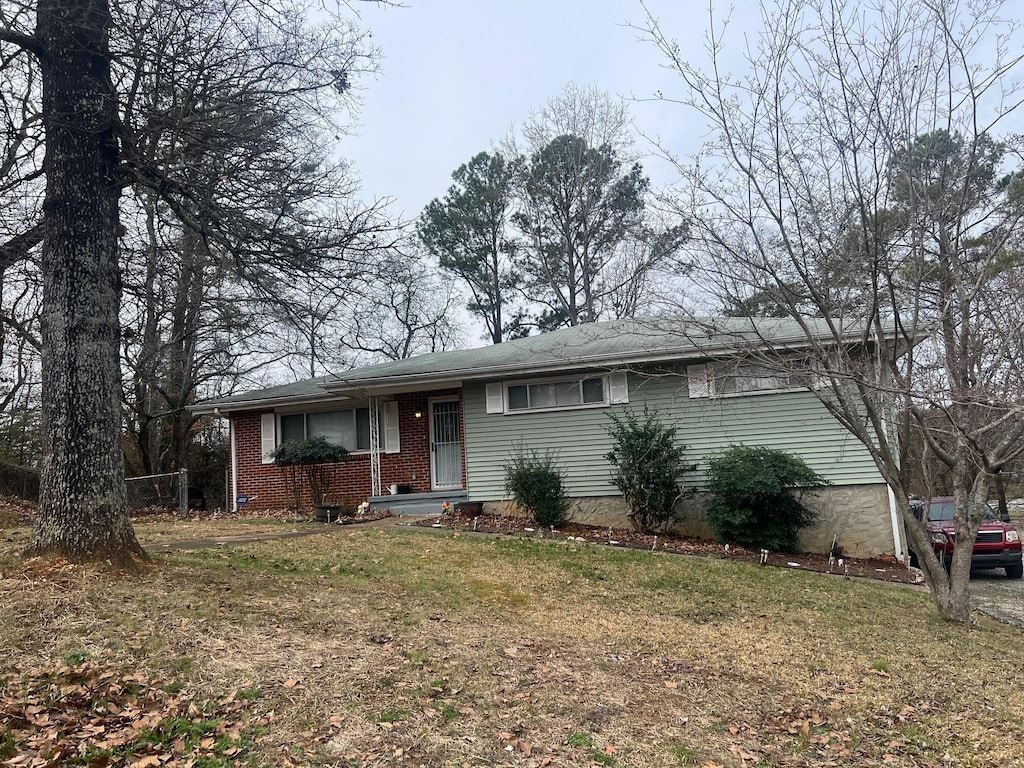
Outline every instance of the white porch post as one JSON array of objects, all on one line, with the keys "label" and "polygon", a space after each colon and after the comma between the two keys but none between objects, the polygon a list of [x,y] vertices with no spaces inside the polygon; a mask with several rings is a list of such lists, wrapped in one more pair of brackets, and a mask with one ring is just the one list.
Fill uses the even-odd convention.
[{"label": "white porch post", "polygon": [[371,395],[369,405],[370,457],[371,489],[371,495],[377,497],[382,496],[380,455],[379,412],[379,398]]}]

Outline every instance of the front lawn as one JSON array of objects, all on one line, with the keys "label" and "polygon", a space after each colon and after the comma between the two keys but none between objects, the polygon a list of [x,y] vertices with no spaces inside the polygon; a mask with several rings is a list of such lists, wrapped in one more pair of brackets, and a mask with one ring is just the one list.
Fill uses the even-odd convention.
[{"label": "front lawn", "polygon": [[132,579],[82,568],[24,567],[0,541],[0,601],[5,613],[0,632],[0,759],[30,764],[135,765],[476,766],[480,765],[565,766],[1008,766],[1022,763],[1024,634],[979,615],[970,631],[949,626],[938,619],[927,595],[920,590],[726,561],[586,545],[434,534],[403,529],[343,527],[326,535],[159,556],[153,572]]}]

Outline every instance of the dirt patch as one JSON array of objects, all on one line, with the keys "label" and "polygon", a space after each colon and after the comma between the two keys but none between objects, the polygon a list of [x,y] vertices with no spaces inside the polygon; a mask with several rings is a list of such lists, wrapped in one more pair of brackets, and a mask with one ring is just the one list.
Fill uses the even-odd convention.
[{"label": "dirt patch", "polygon": [[572,523],[559,528],[543,528],[524,518],[489,515],[470,516],[454,512],[417,521],[417,526],[489,533],[532,538],[564,540],[628,548],[760,563],[768,566],[909,584],[921,583],[919,575],[892,557],[870,558],[846,558],[814,553],[761,552],[737,546],[724,545],[701,538],[668,533],[646,534],[629,529],[601,527]]}]

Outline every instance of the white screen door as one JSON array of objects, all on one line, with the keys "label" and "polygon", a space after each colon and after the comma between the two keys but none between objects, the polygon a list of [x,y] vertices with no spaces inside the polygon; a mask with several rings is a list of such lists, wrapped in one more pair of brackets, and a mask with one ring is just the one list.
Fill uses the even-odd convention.
[{"label": "white screen door", "polygon": [[460,433],[460,404],[458,400],[431,401],[431,414],[430,429],[432,489],[462,488],[462,449]]}]

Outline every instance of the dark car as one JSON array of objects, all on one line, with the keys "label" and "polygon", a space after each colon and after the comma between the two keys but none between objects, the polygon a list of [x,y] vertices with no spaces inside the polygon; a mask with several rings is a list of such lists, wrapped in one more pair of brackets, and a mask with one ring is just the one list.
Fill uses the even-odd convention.
[{"label": "dark car", "polygon": [[[983,517],[974,546],[971,563],[971,569],[1004,568],[1009,578],[1018,579],[1024,577],[1024,564],[1022,560],[1022,547],[1019,533],[1012,525],[999,519],[994,510],[986,504],[983,510]],[[934,549],[946,568],[950,568],[955,542],[955,534],[953,520],[955,509],[955,500],[951,497],[935,497],[928,504],[927,527],[933,543]],[[926,504],[922,501],[913,504],[916,514],[920,517]]]}]

